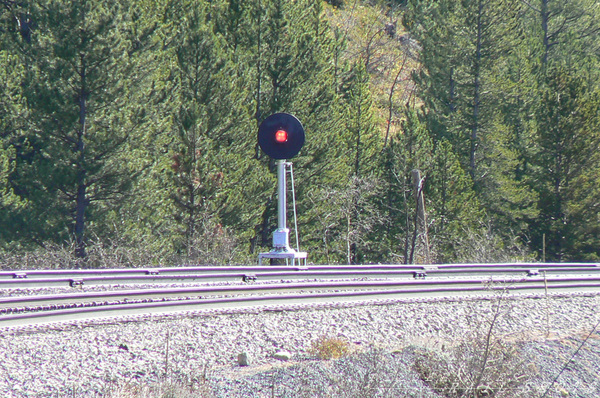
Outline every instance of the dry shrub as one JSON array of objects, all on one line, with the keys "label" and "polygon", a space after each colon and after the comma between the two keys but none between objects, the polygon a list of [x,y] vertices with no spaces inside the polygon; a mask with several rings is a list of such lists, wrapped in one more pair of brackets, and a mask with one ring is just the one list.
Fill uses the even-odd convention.
[{"label": "dry shrub", "polygon": [[312,398],[423,398],[440,397],[431,391],[416,375],[410,368],[413,356],[412,352],[405,355],[399,352],[389,353],[380,348],[366,347],[364,351],[349,354],[343,358],[331,361],[310,361],[283,369],[279,369],[273,376],[269,396],[279,397]]},{"label": "dry shrub", "polygon": [[509,238],[502,238],[497,232],[493,225],[487,224],[478,229],[466,229],[462,231],[462,235],[456,239],[453,245],[454,249],[454,257],[451,262],[462,263],[508,263],[531,262],[535,261],[535,254],[528,249],[528,242],[516,234]]},{"label": "dry shrub", "polygon": [[165,380],[160,382],[146,384],[137,382],[135,383],[126,383],[113,387],[103,395],[106,398],[208,398],[213,396],[208,386],[203,382],[198,382]]},{"label": "dry shrub", "polygon": [[195,234],[184,246],[180,251],[180,253],[173,256],[172,262],[179,264],[194,264],[219,266],[224,265],[242,264],[253,260],[245,252],[243,245],[240,245],[238,240],[231,230],[218,224],[211,223],[203,226],[202,231]]},{"label": "dry shrub", "polygon": [[518,396],[526,386],[526,382],[533,374],[534,369],[522,360],[518,345],[497,340],[489,352],[488,359],[484,366],[482,355],[483,348],[481,342],[473,341],[464,341],[463,343],[444,353],[428,350],[421,350],[417,352],[414,368],[420,376],[434,391],[447,397],[457,398],[462,397],[511,397]]},{"label": "dry shrub", "polygon": [[350,350],[350,345],[346,340],[334,337],[321,336],[316,340],[312,342],[311,346],[310,353],[317,356],[320,359],[327,360],[334,359],[338,359],[345,356],[349,354]]},{"label": "dry shrub", "polygon": [[134,247],[122,241],[110,240],[103,241],[98,238],[88,240],[86,248],[86,258],[79,258],[75,256],[76,242],[66,242],[62,244],[47,242],[41,247],[31,250],[22,250],[0,251],[0,269],[5,270],[50,269],[114,268],[126,268],[145,267],[159,264],[160,260],[151,250],[147,250],[143,247]]},{"label": "dry shrub", "polygon": [[178,253],[143,242],[138,242],[117,236],[110,238],[91,237],[87,240],[85,250],[86,258],[79,258],[75,255],[76,249],[76,243],[72,241],[62,243],[46,242],[36,249],[27,249],[21,248],[9,250],[0,250],[0,270],[55,269],[98,269],[133,268],[187,264],[208,265],[226,265],[247,263],[250,259],[243,251],[241,247],[230,232],[223,228],[216,227],[204,234],[196,237],[191,241],[189,248],[182,253]]},{"label": "dry shrub", "polygon": [[47,243],[44,248],[39,248],[29,251],[20,250],[4,251],[0,251],[0,269],[5,270],[47,269],[55,269],[76,268],[77,260],[73,254],[74,246],[64,245],[59,245],[52,243]]},{"label": "dry shrub", "polygon": [[417,351],[414,365],[414,369],[424,381],[435,391],[447,397],[455,398],[466,397],[478,398],[483,397],[513,397],[521,395],[527,396],[527,381],[535,375],[535,366],[531,364],[523,356],[518,343],[510,342],[497,335],[495,330],[510,311],[512,307],[499,295],[496,300],[492,300],[492,308],[489,317],[474,325],[455,345],[442,351],[423,349]]},{"label": "dry shrub", "polygon": [[330,390],[331,397],[344,398],[383,398],[416,397],[417,391],[407,390],[406,385],[402,387],[403,371],[390,355],[379,349],[373,348],[363,353],[347,357],[335,363],[335,374],[333,378],[335,382]]}]

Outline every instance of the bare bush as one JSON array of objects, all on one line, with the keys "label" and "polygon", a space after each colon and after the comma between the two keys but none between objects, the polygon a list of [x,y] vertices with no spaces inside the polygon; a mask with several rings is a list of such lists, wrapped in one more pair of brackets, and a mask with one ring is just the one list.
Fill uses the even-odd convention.
[{"label": "bare bush", "polygon": [[38,269],[53,269],[74,268],[76,264],[76,260],[73,254],[74,245],[59,245],[50,243],[43,247],[30,251],[22,251],[18,250],[6,251],[0,251],[0,269],[5,270]]},{"label": "bare bush", "polygon": [[76,257],[76,243],[73,241],[61,243],[47,242],[35,249],[17,249],[0,251],[0,270],[52,269],[80,269],[84,268],[97,269],[120,268],[133,268],[187,264],[210,265],[224,265],[245,263],[249,260],[232,234],[224,228],[217,224],[200,235],[194,237],[185,253],[176,253],[157,250],[156,245],[145,244],[142,239],[130,240],[122,236],[116,236],[112,238],[92,237],[86,241],[85,258]]},{"label": "bare bush", "polygon": [[105,398],[209,398],[213,396],[205,383],[196,383],[188,381],[175,381],[165,380],[160,382],[150,384],[132,383],[125,383],[121,385],[112,387],[107,392],[102,394]]},{"label": "bare bush", "polygon": [[0,269],[6,270],[47,269],[70,269],[93,268],[120,268],[145,267],[160,263],[160,259],[153,253],[143,247],[135,247],[122,240],[102,240],[95,238],[88,241],[86,248],[86,258],[78,258],[75,254],[76,242],[67,242],[60,244],[49,242],[34,250],[22,250],[0,251]]},{"label": "bare bush", "polygon": [[535,374],[535,367],[524,360],[521,354],[519,344],[507,341],[496,333],[496,329],[500,322],[507,317],[510,311],[510,307],[500,294],[492,303],[492,308],[489,316],[480,323],[474,325],[461,339],[457,344],[441,352],[434,350],[422,349],[418,350],[414,365],[414,369],[420,376],[435,391],[450,398],[511,397],[522,395],[527,396],[527,381]]},{"label": "bare bush", "polygon": [[[351,176],[346,184],[336,189],[327,188],[313,192],[309,197],[315,211],[310,217],[314,219],[320,225],[314,236],[308,239],[320,240],[325,256],[324,260],[328,263],[339,263],[354,264],[365,260],[379,243],[372,240],[372,234],[380,226],[384,224],[383,216],[376,207],[376,202],[381,194],[382,181],[373,176],[363,177]],[[315,206],[319,203],[327,206]]]},{"label": "bare bush", "polygon": [[371,349],[365,353],[354,356],[351,360],[345,361],[340,361],[337,365],[337,372],[332,390],[332,396],[343,398],[387,398],[403,396],[399,387],[400,378],[398,368],[389,366],[391,362],[383,351],[375,349]]},{"label": "bare bush", "polygon": [[209,387],[206,379],[206,375],[202,375],[198,377],[182,376],[175,378],[166,378],[153,383],[144,383],[134,380],[106,386],[106,391],[102,392],[101,396],[105,398],[211,398],[213,395]]},{"label": "bare bush", "polygon": [[491,225],[487,225],[478,230],[471,229],[465,230],[463,236],[457,239],[453,246],[455,249],[455,260],[459,263],[502,263],[525,262],[531,262],[535,261],[535,255],[531,253],[521,238],[517,236],[513,236],[510,240],[501,239],[500,235],[496,233]]},{"label": "bare bush", "polygon": [[202,232],[196,233],[186,245],[184,252],[174,256],[173,262],[178,264],[189,263],[204,265],[225,265],[238,264],[249,260],[242,247],[235,236],[231,231],[220,224],[209,221],[203,225]]},{"label": "bare bush", "polygon": [[403,398],[407,397],[418,398],[431,398],[440,396],[431,391],[417,376],[411,369],[412,353],[389,353],[379,349],[371,347],[364,352],[355,353],[333,361],[311,361],[304,364],[284,369],[280,369],[273,373],[270,380],[271,384],[268,389],[270,396],[283,397],[310,398]]}]

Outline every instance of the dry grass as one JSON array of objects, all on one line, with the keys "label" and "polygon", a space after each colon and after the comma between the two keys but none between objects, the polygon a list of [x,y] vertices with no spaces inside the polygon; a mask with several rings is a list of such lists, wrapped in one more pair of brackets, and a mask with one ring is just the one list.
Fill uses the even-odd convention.
[{"label": "dry grass", "polygon": [[346,340],[334,337],[321,336],[321,337],[312,342],[310,352],[311,354],[316,356],[320,359],[325,360],[338,359],[347,356],[350,352],[350,344]]},{"label": "dry grass", "polygon": [[484,365],[482,353],[483,349],[481,342],[465,342],[445,353],[428,350],[419,350],[414,368],[420,376],[434,391],[447,397],[455,398],[470,397],[518,397],[525,387],[525,383],[535,372],[535,367],[525,362],[521,357],[518,345],[496,341],[488,354],[488,358]]},{"label": "dry grass", "polygon": [[212,229],[205,233],[196,237],[191,241],[189,250],[179,254],[163,249],[162,251],[152,245],[125,239],[124,237],[105,238],[93,237],[86,242],[86,257],[82,259],[75,256],[76,245],[73,241],[61,243],[45,242],[40,247],[33,249],[27,249],[21,248],[9,250],[0,248],[0,270],[55,269],[92,269],[135,268],[173,264],[224,265],[231,265],[248,263],[251,259],[249,255],[243,253],[242,246],[237,243],[232,234],[225,229],[220,227]]},{"label": "dry grass", "polygon": [[110,388],[108,392],[102,395],[106,398],[209,398],[213,396],[205,382],[192,380],[180,381],[165,380],[163,381],[150,384],[130,383],[126,383]]},{"label": "dry grass", "polygon": [[496,333],[501,322],[506,321],[511,310],[511,305],[500,293],[493,302],[489,316],[471,328],[454,346],[442,350],[418,349],[413,368],[427,384],[436,392],[450,398],[510,397],[521,396],[528,396],[528,387],[526,382],[537,372],[535,365],[530,363],[522,356],[519,343],[509,341]]},{"label": "dry grass", "polygon": [[76,246],[74,242],[67,242],[60,244],[49,242],[34,250],[24,250],[0,251],[0,270],[53,269],[109,268],[131,268],[147,266],[154,264],[158,264],[160,260],[155,253],[142,247],[133,247],[122,242],[103,242],[97,239],[90,240],[86,248],[87,257],[84,259],[78,258],[74,255]]}]

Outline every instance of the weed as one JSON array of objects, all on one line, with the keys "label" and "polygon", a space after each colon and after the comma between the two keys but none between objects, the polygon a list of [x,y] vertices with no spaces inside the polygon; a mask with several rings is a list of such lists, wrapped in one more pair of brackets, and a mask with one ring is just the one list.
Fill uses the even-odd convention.
[{"label": "weed", "polygon": [[130,382],[112,386],[103,396],[106,398],[208,398],[213,396],[205,380],[198,380],[190,378],[178,380],[166,379],[155,383],[147,384],[136,382]]},{"label": "weed", "polygon": [[350,346],[348,342],[343,339],[332,337],[322,336],[316,340],[312,342],[311,348],[309,352],[314,355],[323,360],[338,359],[345,356],[349,354],[350,350]]},{"label": "weed", "polygon": [[510,311],[510,306],[506,306],[502,296],[498,296],[492,303],[492,309],[489,319],[484,319],[482,324],[477,325],[459,341],[457,345],[443,352],[423,349],[418,351],[413,368],[428,385],[437,392],[451,398],[482,397],[514,397],[524,393],[526,386],[526,381],[535,373],[535,368],[522,359],[518,344],[506,341],[494,332],[499,323]]}]

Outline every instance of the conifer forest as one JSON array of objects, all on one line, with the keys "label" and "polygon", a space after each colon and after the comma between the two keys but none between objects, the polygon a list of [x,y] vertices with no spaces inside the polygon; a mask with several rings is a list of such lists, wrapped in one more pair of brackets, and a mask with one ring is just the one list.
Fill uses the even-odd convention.
[{"label": "conifer forest", "polygon": [[[257,128],[266,117],[279,111],[293,114],[303,123],[307,140],[300,153],[292,159],[300,249],[308,252],[308,263],[325,264],[496,262],[528,261],[589,262],[600,261],[600,2],[593,0],[0,0],[0,255],[3,267],[21,268],[24,263],[8,263],[49,257],[48,267],[58,267],[67,259],[82,267],[188,264],[256,264],[260,252],[269,251],[277,224],[277,179],[275,163],[257,145]],[[297,241],[292,224],[291,243]],[[288,223],[294,222],[289,205]]]}]

